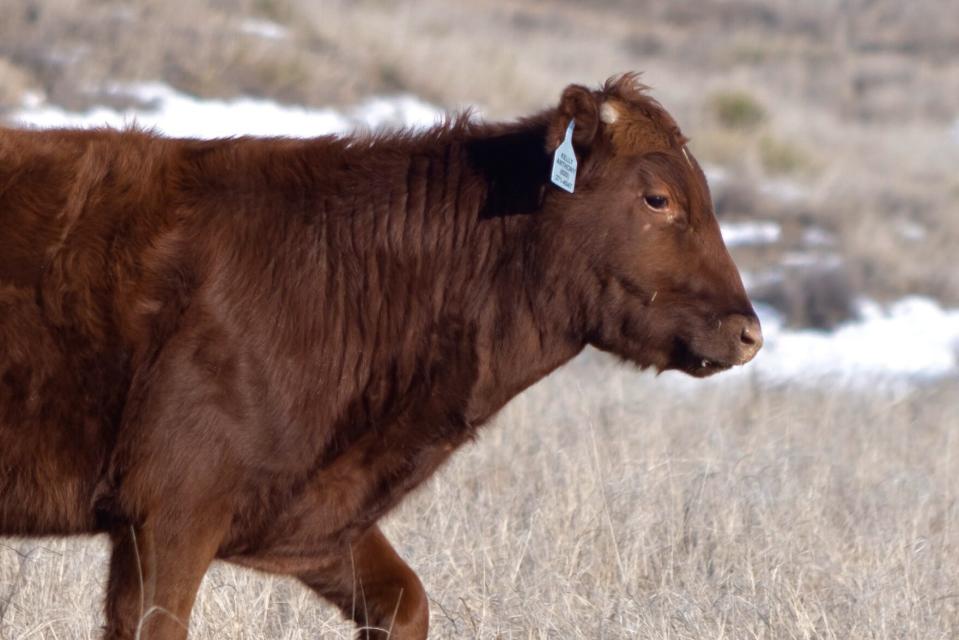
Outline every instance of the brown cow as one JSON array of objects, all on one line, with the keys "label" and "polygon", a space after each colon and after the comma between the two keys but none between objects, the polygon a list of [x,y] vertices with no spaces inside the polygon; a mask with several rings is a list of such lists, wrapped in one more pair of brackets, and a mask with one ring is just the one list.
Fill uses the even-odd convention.
[{"label": "brown cow", "polygon": [[[183,639],[198,584],[216,558],[297,578],[366,627],[363,636],[420,639],[427,636],[428,606],[422,584],[377,528],[377,520],[433,472],[508,400],[592,344],[640,365],[704,376],[750,360],[762,345],[760,327],[714,218],[705,179],[672,118],[628,74],[595,91],[570,85],[555,108],[512,124],[482,124],[461,117],[428,131],[345,138],[192,140],[168,139],[140,131],[0,130],[0,534],[24,536],[108,533],[113,543],[107,599],[107,638]],[[551,161],[571,122],[578,169],[573,194],[550,184]]]}]

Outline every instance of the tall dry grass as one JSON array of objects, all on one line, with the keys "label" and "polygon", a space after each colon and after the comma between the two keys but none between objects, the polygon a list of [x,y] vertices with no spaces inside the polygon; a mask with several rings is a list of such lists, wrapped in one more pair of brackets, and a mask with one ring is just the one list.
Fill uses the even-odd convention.
[{"label": "tall dry grass", "polygon": [[[750,379],[705,384],[633,372],[596,354],[588,354],[512,403],[499,419],[387,520],[386,533],[423,578],[431,597],[433,638],[837,638],[947,639],[959,636],[959,433],[959,404],[953,379],[907,392],[894,386],[865,393],[832,388],[765,388]],[[106,559],[103,541],[7,541],[0,549],[0,638],[97,638]],[[337,613],[288,580],[217,564],[206,578],[192,621],[192,638],[350,638],[351,629]]]}]

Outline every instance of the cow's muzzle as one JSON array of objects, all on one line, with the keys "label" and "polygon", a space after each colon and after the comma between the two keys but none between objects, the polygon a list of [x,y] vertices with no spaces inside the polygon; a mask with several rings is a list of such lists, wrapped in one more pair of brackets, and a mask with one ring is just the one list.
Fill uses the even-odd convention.
[{"label": "cow's muzzle", "polygon": [[760,323],[756,315],[733,314],[723,319],[720,329],[733,348],[733,358],[731,364],[742,365],[753,359],[763,345],[763,337]]}]

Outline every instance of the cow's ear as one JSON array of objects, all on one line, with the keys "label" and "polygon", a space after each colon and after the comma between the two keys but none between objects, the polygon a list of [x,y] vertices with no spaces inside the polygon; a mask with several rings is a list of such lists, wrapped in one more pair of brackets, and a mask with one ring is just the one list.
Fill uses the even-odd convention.
[{"label": "cow's ear", "polygon": [[586,87],[579,85],[569,85],[563,92],[557,110],[548,128],[546,145],[549,152],[553,152],[563,141],[570,121],[574,121],[573,136],[573,144],[576,151],[585,152],[593,145],[599,128],[600,108],[600,98]]}]

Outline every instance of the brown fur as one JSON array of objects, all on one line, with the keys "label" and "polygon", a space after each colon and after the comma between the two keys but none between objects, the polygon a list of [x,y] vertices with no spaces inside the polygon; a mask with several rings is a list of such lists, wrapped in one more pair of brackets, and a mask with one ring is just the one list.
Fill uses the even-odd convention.
[{"label": "brown fur", "polygon": [[[706,375],[752,358],[761,343],[758,323],[721,239],[702,172],[680,150],[685,140],[668,114],[642,91],[631,75],[593,91],[575,85],[566,89],[558,107],[514,124],[481,124],[462,117],[425,133],[398,133],[355,138],[176,140],[138,131],[0,130],[0,534],[29,536],[108,533],[114,544],[107,598],[108,638],[183,638],[197,585],[214,558],[297,576],[360,623],[408,640],[427,637],[428,608],[424,588],[379,531],[375,522],[438,467],[507,401],[591,344],[644,366]],[[574,195],[548,184],[550,159],[572,117],[580,169]],[[669,195],[669,212],[652,211],[642,197],[653,191]],[[599,107],[610,99],[622,117],[610,126],[599,120]],[[387,633],[368,628],[364,638]]]}]

